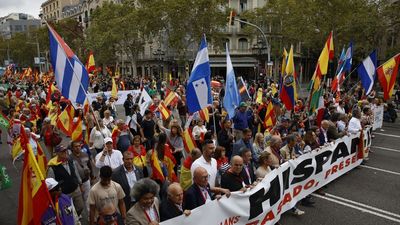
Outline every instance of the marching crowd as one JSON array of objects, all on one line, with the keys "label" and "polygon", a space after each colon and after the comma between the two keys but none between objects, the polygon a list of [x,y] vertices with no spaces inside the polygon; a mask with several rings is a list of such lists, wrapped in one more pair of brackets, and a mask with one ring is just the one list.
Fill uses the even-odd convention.
[{"label": "marching crowd", "polygon": [[[18,126],[23,125],[36,155],[43,140],[47,159],[46,184],[57,209],[49,207],[42,219],[42,224],[54,224],[58,217],[63,224],[77,224],[88,220],[90,224],[102,224],[152,225],[182,215],[190,216],[191,210],[219,198],[223,195],[230,196],[231,192],[250,190],[270,172],[285,162],[308,152],[314,151],[332,141],[351,133],[356,133],[373,122],[373,109],[383,103],[380,99],[369,96],[363,96],[361,87],[352,94],[348,93],[340,97],[329,94],[324,95],[325,109],[322,118],[307,115],[306,99],[298,99],[293,111],[285,110],[275,90],[274,83],[267,82],[263,85],[249,84],[249,100],[240,103],[233,118],[229,118],[222,106],[222,100],[225,92],[222,87],[213,88],[214,101],[205,114],[188,115],[185,94],[185,84],[173,79],[170,83],[145,79],[142,84],[139,79],[125,80],[125,89],[138,89],[142,85],[152,99],[152,104],[142,114],[139,99],[129,94],[123,105],[124,112],[115,105],[115,99],[106,97],[102,92],[110,90],[109,79],[99,77],[92,80],[90,90],[95,93],[100,93],[87,112],[84,106],[77,106],[73,120],[82,119],[82,138],[73,141],[61,134],[58,126],[49,116],[48,99],[61,113],[70,103],[57,92],[47,92],[50,82],[33,84],[11,81],[8,90],[0,91],[0,104],[2,112],[10,119],[11,126],[8,132],[8,142],[11,150],[19,133]],[[171,91],[175,93],[176,100],[167,106],[171,113],[170,118],[163,118],[158,107]],[[273,104],[275,126],[264,127],[268,102]],[[385,119],[395,120],[391,105],[385,105]],[[298,205],[311,206],[315,204],[312,197],[306,197]],[[297,206],[290,211],[297,217],[306,213]],[[255,101],[258,88],[263,88],[261,103]],[[323,195],[323,190],[317,192]]]}]

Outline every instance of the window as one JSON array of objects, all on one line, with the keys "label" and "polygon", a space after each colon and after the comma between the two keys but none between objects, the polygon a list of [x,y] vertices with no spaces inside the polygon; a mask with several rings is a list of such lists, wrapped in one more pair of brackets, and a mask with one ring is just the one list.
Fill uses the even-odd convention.
[{"label": "window", "polygon": [[247,0],[240,0],[240,5],[239,6],[240,12],[246,11],[247,9]]},{"label": "window", "polygon": [[57,18],[59,18],[59,11],[57,11]]},{"label": "window", "polygon": [[20,25],[15,25],[14,30],[17,31],[22,31],[22,26]]},{"label": "window", "polygon": [[238,44],[238,49],[241,50],[247,50],[248,48],[248,40],[245,38],[240,38],[238,42],[239,46]]},{"label": "window", "polygon": [[58,1],[57,0],[56,5],[58,9],[59,5]]}]

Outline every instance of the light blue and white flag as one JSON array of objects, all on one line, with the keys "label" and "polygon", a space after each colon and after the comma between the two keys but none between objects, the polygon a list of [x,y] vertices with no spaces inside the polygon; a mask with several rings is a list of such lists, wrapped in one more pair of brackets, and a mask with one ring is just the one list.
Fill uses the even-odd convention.
[{"label": "light blue and white flag", "polygon": [[78,58],[64,41],[55,30],[48,25],[49,33],[50,46],[51,62],[55,76],[56,84],[62,95],[70,100],[73,104],[78,103],[83,105],[86,98],[86,95],[89,83],[89,77],[87,71],[85,67]]},{"label": "light blue and white flag", "polygon": [[193,113],[199,111],[203,109],[212,103],[211,87],[210,82],[210,78],[211,72],[208,53],[206,38],[207,37],[203,36],[198,53],[197,54],[187,85],[186,91],[187,103],[189,113]]},{"label": "light blue and white flag", "polygon": [[375,49],[366,59],[364,59],[357,69],[358,74],[360,78],[362,85],[365,90],[365,94],[368,95],[371,91],[373,87],[376,76],[377,61],[377,57]]},{"label": "light blue and white flag", "polygon": [[226,46],[227,67],[225,94],[223,101],[223,105],[226,111],[228,112],[229,118],[233,118],[235,114],[235,109],[239,106],[240,102],[240,97],[239,90],[238,90],[234,71],[229,52],[228,45],[227,43]]}]

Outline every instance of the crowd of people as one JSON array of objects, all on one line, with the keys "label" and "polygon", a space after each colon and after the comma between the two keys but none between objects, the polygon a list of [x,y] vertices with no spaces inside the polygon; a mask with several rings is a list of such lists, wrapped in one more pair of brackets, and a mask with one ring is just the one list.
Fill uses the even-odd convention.
[{"label": "crowd of people", "polygon": [[[129,94],[122,108],[115,105],[115,99],[106,97],[102,92],[111,90],[109,79],[101,76],[92,79],[89,91],[99,93],[87,113],[83,105],[76,108],[74,121],[82,119],[82,139],[70,141],[49,117],[48,99],[60,112],[71,104],[56,91],[50,93],[46,90],[52,81],[34,84],[16,80],[7,80],[10,84],[8,90],[0,91],[0,104],[3,114],[10,118],[11,124],[7,140],[11,150],[19,133],[17,126],[24,126],[36,155],[43,140],[48,161],[46,175],[46,183],[53,200],[59,207],[56,212],[50,207],[42,219],[42,224],[53,224],[58,217],[65,224],[78,224],[85,219],[91,224],[123,224],[152,225],[182,215],[190,216],[192,210],[224,195],[229,197],[231,192],[240,191],[244,192],[254,187],[270,172],[285,162],[317,149],[332,141],[352,133],[356,133],[373,122],[373,109],[383,103],[380,99],[364,95],[361,87],[352,94],[348,93],[340,97],[332,94],[324,94],[325,106],[323,117],[319,122],[316,116],[308,114],[306,99],[298,99],[293,111],[288,111],[282,104],[273,82],[266,81],[264,86],[248,83],[249,100],[240,103],[232,119],[223,108],[224,87],[213,88],[214,101],[205,117],[200,115],[189,115],[186,104],[185,83],[174,80],[169,83],[159,80],[124,79],[126,89],[139,89],[142,84],[153,100],[142,116],[139,99]],[[170,91],[176,92],[177,101],[167,106],[171,113],[170,117],[164,120],[158,107]],[[276,124],[270,127],[263,126],[269,102],[272,101]],[[188,130],[194,141],[193,148],[187,149],[187,140],[183,132]],[[395,108],[390,104],[385,107],[385,119],[394,119],[391,110]],[[298,204],[307,207],[315,204],[311,197],[307,197]],[[291,212],[298,217],[306,211],[295,205]],[[256,93],[259,88],[263,89],[262,102],[255,102]],[[319,189],[319,195],[325,193]]]}]

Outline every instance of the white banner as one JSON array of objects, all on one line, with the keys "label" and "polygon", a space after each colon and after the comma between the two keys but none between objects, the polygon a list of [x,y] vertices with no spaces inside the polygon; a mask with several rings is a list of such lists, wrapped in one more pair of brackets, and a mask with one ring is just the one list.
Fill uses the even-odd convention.
[{"label": "white banner", "polygon": [[190,217],[180,216],[161,223],[163,225],[175,225],[186,224],[207,225],[244,224],[248,225],[269,224],[275,224],[284,212],[294,207],[297,202],[315,191],[361,164],[362,160],[363,151],[369,147],[371,143],[370,132],[368,128],[364,132],[364,144],[365,148],[358,150],[359,142],[359,135],[346,136],[331,143],[323,147],[317,151],[313,151],[294,160],[290,160],[271,172],[254,188],[244,193],[240,192],[233,192],[229,198],[224,197],[219,200],[215,200],[207,204],[192,210]]},{"label": "white banner", "polygon": [[[131,94],[133,97],[134,103],[136,100],[140,95],[140,90],[126,90],[124,91],[118,91],[118,99],[115,104],[118,105],[123,105],[126,99],[128,94]],[[88,93],[88,96],[90,104],[94,101],[95,101],[97,96],[104,93],[104,94],[108,100],[111,95],[111,91],[107,91],[109,92],[92,93]]]},{"label": "white banner", "polygon": [[384,108],[382,104],[381,106],[377,107],[374,108],[373,112],[374,116],[374,120],[372,129],[375,130],[382,127],[383,123],[383,120]]}]

